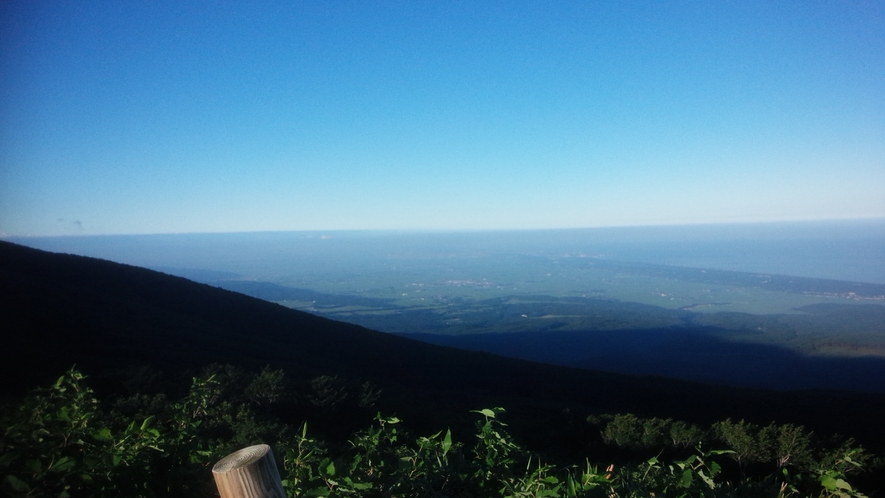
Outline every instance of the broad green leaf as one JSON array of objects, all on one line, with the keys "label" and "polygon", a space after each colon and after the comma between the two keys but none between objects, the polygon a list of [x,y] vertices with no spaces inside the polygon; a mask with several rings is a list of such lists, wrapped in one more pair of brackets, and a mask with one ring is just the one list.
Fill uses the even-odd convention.
[{"label": "broad green leaf", "polygon": [[446,434],[442,442],[442,448],[444,456],[448,451],[449,451],[452,446],[452,444],[451,429],[447,430]]},{"label": "broad green leaf", "polygon": [[691,486],[692,480],[693,478],[691,469],[686,469],[683,473],[679,482],[679,486],[683,488],[687,488]]},{"label": "broad green leaf", "polygon": [[69,457],[65,456],[56,461],[54,465],[52,466],[52,470],[57,471],[63,471],[71,469],[76,463],[76,461]]},{"label": "broad green leaf", "polygon": [[106,428],[103,428],[98,430],[93,433],[93,437],[101,441],[106,441],[112,439],[112,435],[110,429]]},{"label": "broad green leaf", "polygon": [[355,482],[349,478],[344,478],[344,482],[351,488],[355,490],[365,490],[373,488],[371,483],[365,483]]},{"label": "broad green leaf", "polygon": [[851,485],[843,479],[835,479],[834,486],[835,484],[836,489],[845,490],[851,491],[852,489]]},{"label": "broad green leaf", "polygon": [[483,409],[479,410],[474,410],[475,413],[479,413],[489,418],[495,418],[495,413],[490,409]]},{"label": "broad green leaf", "polygon": [[732,450],[712,450],[708,452],[706,452],[710,455],[716,455],[731,454],[735,454],[736,452]]},{"label": "broad green leaf", "polygon": [[141,431],[144,431],[148,429],[152,424],[155,419],[155,416],[151,415],[144,420],[140,428]]},{"label": "broad green leaf", "polygon": [[820,482],[822,486],[828,490],[833,491],[836,489],[836,479],[830,475],[825,474],[820,477]]},{"label": "broad green leaf", "polygon": [[332,490],[325,486],[323,487],[318,487],[307,491],[306,496],[328,496],[332,494]]},{"label": "broad green leaf", "polygon": [[713,480],[710,476],[707,476],[705,472],[701,469],[698,473],[698,474],[701,478],[707,485],[710,489],[714,489],[715,488],[715,484]]}]

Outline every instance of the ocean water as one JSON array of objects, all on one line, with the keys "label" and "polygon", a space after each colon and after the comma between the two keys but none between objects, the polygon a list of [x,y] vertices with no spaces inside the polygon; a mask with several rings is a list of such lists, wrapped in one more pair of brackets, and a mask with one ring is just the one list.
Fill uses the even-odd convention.
[{"label": "ocean water", "polygon": [[616,230],[605,250],[608,257],[619,260],[700,268],[772,274],[885,284],[885,219],[870,221],[785,223],[670,227]]},{"label": "ocean water", "polygon": [[10,238],[11,242],[46,250],[101,258],[137,266],[199,269],[229,272],[263,278],[302,272],[356,272],[379,268],[396,261],[418,264],[423,260],[481,261],[485,258],[516,254],[550,256],[586,255],[616,261],[645,263],[885,284],[885,219],[780,223],[510,231],[438,232],[331,231],[327,232],[260,232],[250,233]]}]

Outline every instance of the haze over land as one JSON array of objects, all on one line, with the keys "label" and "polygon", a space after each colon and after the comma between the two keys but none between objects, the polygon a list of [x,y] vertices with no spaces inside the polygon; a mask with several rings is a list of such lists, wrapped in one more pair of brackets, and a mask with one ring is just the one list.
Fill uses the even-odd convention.
[{"label": "haze over land", "polygon": [[491,232],[272,232],[264,233],[21,238],[12,240],[43,249],[92,256],[155,269],[246,294],[319,315],[430,342],[568,366],[632,373],[645,373],[728,384],[785,389],[826,388],[885,391],[885,257],[885,221],[858,221],[710,226]]}]

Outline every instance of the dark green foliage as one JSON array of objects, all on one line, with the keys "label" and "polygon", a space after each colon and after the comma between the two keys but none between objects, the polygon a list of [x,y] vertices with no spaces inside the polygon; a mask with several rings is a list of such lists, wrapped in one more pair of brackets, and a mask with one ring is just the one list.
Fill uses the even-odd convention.
[{"label": "dark green foliage", "polygon": [[714,424],[713,429],[716,439],[720,441],[731,450],[730,455],[743,470],[747,464],[765,460],[768,456],[768,445],[763,443],[761,438],[760,429],[757,425],[748,423],[743,420],[736,422],[729,419]]},{"label": "dark green foliage", "polygon": [[[715,424],[709,433],[727,449],[716,451],[697,450],[668,460],[657,457],[606,465],[552,465],[517,442],[500,419],[503,408],[477,410],[474,444],[456,442],[450,429],[425,437],[412,437],[398,418],[376,415],[374,425],[351,436],[346,444],[330,445],[309,435],[307,423],[295,432],[266,412],[267,405],[293,396],[285,375],[268,367],[253,375],[234,367],[212,366],[205,375],[194,378],[186,396],[170,403],[165,396],[136,395],[114,401],[107,411],[75,369],[68,372],[48,388],[36,391],[3,417],[4,432],[0,441],[0,473],[3,492],[12,497],[43,496],[64,497],[211,496],[215,493],[209,470],[211,464],[237,448],[265,441],[273,443],[280,460],[284,485],[290,496],[436,497],[448,496],[567,497],[728,496],[768,496],[861,497],[845,477],[863,468],[868,456],[849,439],[836,447],[818,448],[811,434],[791,424],[764,427],[728,420]],[[677,448],[698,434],[699,429],[680,422],[625,414],[592,419],[606,424],[604,440],[630,448],[646,450],[664,445]],[[725,468],[730,458],[743,465],[770,461],[773,473],[754,473],[740,479],[729,478]],[[323,385],[339,383],[328,378],[317,381]]]},{"label": "dark green foliage", "polygon": [[[673,424],[672,419],[661,419],[657,418],[641,419],[632,414],[615,415],[602,432],[602,437],[604,442],[618,446],[633,449],[659,448],[665,446],[670,439],[671,428]],[[684,430],[686,434],[679,436],[684,439],[691,439],[686,425]]]},{"label": "dark green foliage", "polygon": [[768,459],[774,459],[778,467],[784,467],[788,465],[801,466],[807,466],[812,462],[811,448],[812,442],[810,433],[805,432],[803,427],[790,424],[776,425],[772,423],[761,430],[759,436],[760,442],[767,446],[769,452]]},{"label": "dark green foliage", "polygon": [[245,395],[253,402],[259,405],[271,405],[284,399],[286,391],[286,379],[282,370],[274,370],[267,366],[260,371],[250,383],[245,390]]},{"label": "dark green foliage", "polygon": [[72,369],[49,388],[39,390],[27,398],[11,413],[4,414],[2,425],[5,429],[0,444],[0,472],[6,492],[12,496],[178,496],[206,495],[213,489],[206,479],[208,465],[237,447],[268,438],[285,437],[286,427],[261,420],[248,405],[236,402],[214,375],[194,379],[187,395],[178,401],[168,402],[165,396],[136,395],[113,402],[110,410],[104,410],[92,391],[83,384],[84,375]]},{"label": "dark green foliage", "polygon": [[[556,466],[548,464],[516,443],[498,418],[504,410],[496,408],[474,411],[483,417],[476,424],[476,442],[471,451],[461,444],[453,443],[451,431],[413,439],[399,427],[400,419],[377,416],[374,427],[356,434],[347,448],[333,455],[318,441],[308,437],[306,425],[284,456],[285,486],[291,496],[420,496],[599,497],[614,498],[663,496],[668,497],[863,497],[844,479],[850,468],[861,468],[851,457],[860,449],[847,449],[831,468],[792,472],[786,470],[737,480],[728,479],[722,468],[733,455],[733,450],[704,451],[697,449],[683,458],[676,458],[668,462],[656,457],[644,461],[599,467],[588,462],[581,466]],[[636,416],[621,416],[620,421],[640,421]],[[783,433],[794,434],[793,428],[785,427]]]},{"label": "dark green foliage", "polygon": [[304,396],[305,400],[310,404],[319,408],[330,408],[342,404],[348,397],[348,393],[344,381],[336,376],[330,376],[324,375],[312,379],[309,383],[309,388]]},{"label": "dark green foliage", "polygon": [[705,439],[706,431],[695,425],[680,421],[675,421],[670,424],[669,431],[669,438],[670,442],[674,448],[679,448],[683,449],[693,447]]},{"label": "dark green foliage", "polygon": [[140,496],[150,492],[150,486],[144,476],[155,468],[157,453],[165,451],[158,446],[163,440],[163,436],[155,427],[156,418],[152,416],[113,428],[108,427],[93,392],[83,384],[84,375],[72,369],[49,388],[39,390],[20,404],[14,412],[5,416],[2,425],[6,428],[0,441],[0,471],[6,492],[11,496],[82,496],[88,493],[100,496]]},{"label": "dark green foliage", "polygon": [[[603,442],[622,451],[620,458],[635,461],[650,450],[657,453],[646,464],[659,464],[661,454],[673,455],[681,471],[687,472],[687,465],[702,464],[709,467],[705,470],[697,468],[698,476],[706,482],[706,478],[721,474],[721,480],[736,484],[730,492],[720,488],[713,496],[804,496],[817,486],[822,486],[821,496],[855,496],[856,491],[846,488],[845,475],[856,476],[865,468],[875,467],[875,472],[881,472],[883,466],[852,439],[837,437],[820,439],[800,426],[773,423],[763,427],[742,420],[735,422],[729,419],[715,423],[707,430],[678,420],[644,419],[631,414],[589,416],[587,422],[598,429]],[[673,466],[652,465],[653,470],[635,474],[631,487],[647,481],[654,483],[657,476],[675,473]],[[705,457],[697,451],[705,447],[718,447],[724,450],[709,452]],[[661,444],[660,434],[669,434],[670,438]],[[688,451],[690,441],[697,448],[692,452]],[[708,496],[700,492],[689,496]]]}]

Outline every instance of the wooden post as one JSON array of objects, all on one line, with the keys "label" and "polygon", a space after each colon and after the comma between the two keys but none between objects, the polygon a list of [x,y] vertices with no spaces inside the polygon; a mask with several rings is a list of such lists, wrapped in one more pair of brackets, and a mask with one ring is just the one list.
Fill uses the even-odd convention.
[{"label": "wooden post", "polygon": [[262,444],[241,449],[219,460],[214,466],[212,471],[216,485],[222,498],[286,498],[270,445]]}]

